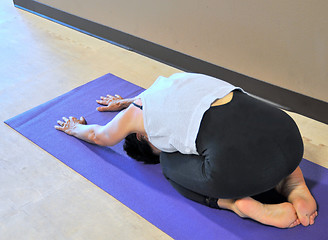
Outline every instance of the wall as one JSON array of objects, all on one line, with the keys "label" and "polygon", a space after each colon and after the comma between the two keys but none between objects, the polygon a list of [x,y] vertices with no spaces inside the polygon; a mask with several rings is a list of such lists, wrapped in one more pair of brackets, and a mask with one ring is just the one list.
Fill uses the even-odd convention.
[{"label": "wall", "polygon": [[253,0],[204,0],[141,0],[137,1],[91,0],[38,0],[40,2],[67,12],[113,28],[164,46],[223,67],[296,92],[328,102],[328,13],[328,1],[322,0],[269,0],[265,1]]}]

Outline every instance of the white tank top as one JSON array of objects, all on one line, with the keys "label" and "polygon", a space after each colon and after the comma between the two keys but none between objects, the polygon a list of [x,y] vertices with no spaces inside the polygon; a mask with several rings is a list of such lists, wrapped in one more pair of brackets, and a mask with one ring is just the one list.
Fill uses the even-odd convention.
[{"label": "white tank top", "polygon": [[219,79],[201,74],[189,73],[178,73],[167,78],[163,77],[159,77],[151,87],[139,95],[142,101],[143,109],[144,126],[150,142],[158,149],[165,152],[173,152],[178,151],[184,154],[194,154],[199,155],[196,148],[196,140],[203,115],[210,107],[213,102],[225,96],[235,89],[241,89]]}]

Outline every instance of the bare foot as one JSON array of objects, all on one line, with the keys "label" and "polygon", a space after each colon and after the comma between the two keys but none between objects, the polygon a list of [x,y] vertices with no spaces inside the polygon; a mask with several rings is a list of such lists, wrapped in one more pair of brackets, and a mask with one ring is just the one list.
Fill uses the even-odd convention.
[{"label": "bare foot", "polygon": [[263,204],[249,197],[245,198],[236,200],[228,199],[219,199],[218,202],[219,206],[222,208],[228,209],[233,211],[241,217],[244,218],[250,218],[259,222],[266,225],[274,226],[280,228],[291,228],[301,224],[297,217],[296,212],[294,208],[291,203],[271,204]]},{"label": "bare foot", "polygon": [[295,171],[281,182],[277,185],[276,189],[287,198],[290,203],[292,203],[296,211],[298,217],[302,225],[306,226],[314,224],[314,221],[317,215],[318,215],[316,202],[306,185],[301,169],[298,166]]}]

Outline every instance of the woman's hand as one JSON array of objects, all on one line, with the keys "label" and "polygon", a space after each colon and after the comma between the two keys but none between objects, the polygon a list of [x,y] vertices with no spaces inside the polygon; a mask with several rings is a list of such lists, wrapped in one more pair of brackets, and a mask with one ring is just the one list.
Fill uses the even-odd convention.
[{"label": "woman's hand", "polygon": [[81,124],[85,125],[86,123],[86,121],[84,117],[80,117],[80,119],[78,119],[74,117],[68,117],[70,118],[63,117],[63,121],[58,120],[57,122],[59,126],[55,126],[56,129],[64,132],[68,134],[69,135],[73,135],[73,131],[76,127],[77,125]]},{"label": "woman's hand", "polygon": [[130,104],[126,105],[127,101],[120,96],[119,95],[111,96],[113,95],[108,95],[105,97],[101,96],[101,100],[96,100],[98,104],[105,105],[104,107],[98,107],[97,110],[100,111],[117,111],[121,110],[126,107]]}]

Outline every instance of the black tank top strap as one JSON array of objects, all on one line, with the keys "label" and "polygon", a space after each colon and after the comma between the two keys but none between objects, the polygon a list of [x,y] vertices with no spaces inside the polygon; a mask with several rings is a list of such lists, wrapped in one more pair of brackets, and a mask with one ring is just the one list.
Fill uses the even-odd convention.
[{"label": "black tank top strap", "polygon": [[141,109],[142,110],[143,110],[143,106],[140,105],[133,102],[132,103],[133,105]]}]

